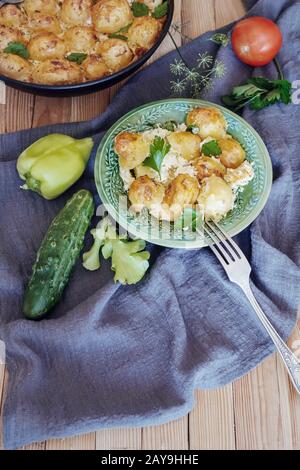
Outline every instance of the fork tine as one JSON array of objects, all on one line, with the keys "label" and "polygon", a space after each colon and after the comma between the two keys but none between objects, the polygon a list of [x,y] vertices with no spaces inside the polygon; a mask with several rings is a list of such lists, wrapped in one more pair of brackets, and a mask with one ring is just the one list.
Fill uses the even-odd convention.
[{"label": "fork tine", "polygon": [[229,242],[227,237],[224,232],[218,233],[213,225],[208,221],[206,221],[207,226],[211,229],[214,234],[216,235],[226,248],[230,255],[233,261],[237,261],[239,258],[238,254],[235,252]]},{"label": "fork tine", "polygon": [[[209,231],[205,225],[204,226],[204,230],[212,240],[213,241],[215,245],[210,245],[210,248],[214,247],[222,258],[225,263],[226,266],[230,264],[232,262],[231,258],[230,260],[228,254],[226,251],[220,243],[218,238]],[[216,251],[214,250],[213,250],[214,252]]]},{"label": "fork tine", "polygon": [[232,246],[236,252],[240,257],[240,258],[244,258],[245,255],[244,254],[235,241],[227,234],[226,234],[224,230],[218,223],[214,222],[214,223],[218,229],[223,235],[225,238],[226,236],[227,241],[231,243]]},{"label": "fork tine", "polygon": [[210,248],[218,259],[221,264],[223,267],[225,271],[226,271],[228,264],[227,264],[217,248],[216,247],[215,245],[210,245]]}]

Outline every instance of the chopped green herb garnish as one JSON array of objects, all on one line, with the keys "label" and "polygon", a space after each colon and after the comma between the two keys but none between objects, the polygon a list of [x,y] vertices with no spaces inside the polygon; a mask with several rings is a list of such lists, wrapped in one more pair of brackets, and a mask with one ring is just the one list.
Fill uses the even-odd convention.
[{"label": "chopped green herb garnish", "polygon": [[67,59],[72,62],[76,62],[77,64],[81,65],[83,61],[87,58],[87,54],[83,53],[72,53],[67,56]]},{"label": "chopped green herb garnish", "polygon": [[216,140],[212,140],[212,141],[205,143],[202,147],[202,153],[206,156],[217,156],[221,154],[222,152],[222,151],[219,145]]},{"label": "chopped green herb garnish", "polygon": [[127,36],[120,34],[116,33],[112,33],[107,36],[110,38],[114,38],[119,39],[125,41],[129,40],[128,39]]},{"label": "chopped green herb garnish", "polygon": [[149,7],[146,5],[142,3],[137,2],[133,2],[131,8],[134,16],[136,17],[140,17],[149,15]]},{"label": "chopped green herb garnish", "polygon": [[29,57],[29,52],[27,48],[23,43],[19,42],[10,42],[6,47],[4,50],[5,53],[8,53],[17,55],[25,59],[28,59]]},{"label": "chopped green herb garnish", "polygon": [[153,12],[152,15],[155,19],[159,19],[163,17],[167,14],[168,10],[168,1],[166,1],[159,5],[157,6]]},{"label": "chopped green herb garnish", "polygon": [[171,132],[174,132],[177,126],[177,122],[175,121],[169,120],[171,121],[167,121],[161,126],[162,128],[167,130]]},{"label": "chopped green herb garnish", "polygon": [[143,165],[149,167],[153,169],[159,173],[160,171],[163,160],[169,151],[171,147],[170,145],[166,143],[164,139],[160,137],[155,137],[154,141],[153,142],[150,146],[150,155],[143,163]]}]

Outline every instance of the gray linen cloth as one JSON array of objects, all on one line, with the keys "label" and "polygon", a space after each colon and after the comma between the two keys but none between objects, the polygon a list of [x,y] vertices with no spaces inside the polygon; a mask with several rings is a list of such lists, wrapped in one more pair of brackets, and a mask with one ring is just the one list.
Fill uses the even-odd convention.
[{"label": "gray linen cloth", "polygon": [[[170,96],[170,83],[173,79],[170,66],[178,56],[175,52],[167,55],[135,76],[123,87],[105,113],[91,121],[78,124],[64,124],[0,136],[0,158],[1,230],[0,239],[1,299],[0,338],[6,342],[9,380],[4,410],[4,443],[6,448],[14,448],[35,441],[87,432],[103,427],[152,425],[169,421],[184,415],[192,409],[195,388],[215,388],[230,382],[248,372],[275,350],[240,289],[228,281],[225,273],[209,249],[190,252],[151,247],[152,268],[143,281],[136,286],[126,287],[114,283],[109,263],[104,263],[100,272],[86,272],[78,261],[62,300],[47,319],[39,322],[28,321],[22,317],[21,309],[23,293],[37,250],[50,222],[72,193],[79,188],[90,188],[98,202],[93,176],[93,167],[95,151],[103,134],[120,116],[139,105]],[[299,131],[300,105],[289,106],[279,105],[257,112],[246,110],[244,116],[258,131],[268,146],[274,167],[274,186],[267,206],[252,226],[237,238],[253,267],[253,287],[258,300],[280,334],[287,339],[295,324],[300,297],[300,236],[300,136]],[[36,194],[19,190],[20,181],[15,169],[17,155],[28,145],[40,137],[54,131],[70,134],[76,137],[94,136],[95,149],[84,177],[67,194],[49,203]],[[300,1],[275,0],[259,0],[249,14],[265,15],[277,21],[284,35],[284,46],[279,56],[287,78],[295,81],[300,68]],[[255,71],[239,62],[232,53],[231,46],[222,47],[209,40],[213,33],[208,33],[181,49],[186,61],[193,66],[199,53],[207,52],[226,65],[227,73],[223,78],[214,80],[212,91],[201,94],[203,98],[216,102],[235,85],[241,83],[255,72],[275,77],[274,66]],[[230,26],[221,30],[228,33]],[[189,90],[181,93],[188,96]]]}]

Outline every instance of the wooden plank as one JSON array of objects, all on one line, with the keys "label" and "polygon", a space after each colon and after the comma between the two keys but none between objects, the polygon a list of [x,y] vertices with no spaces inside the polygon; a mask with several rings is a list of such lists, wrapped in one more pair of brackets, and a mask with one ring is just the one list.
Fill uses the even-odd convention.
[{"label": "wooden plank", "polygon": [[[235,416],[237,449],[248,450],[269,450],[274,449],[278,450],[282,449],[291,448],[292,444],[290,431],[286,416],[287,410],[280,396],[280,391],[282,384],[279,384],[277,373],[277,363],[276,356],[274,355],[252,372],[234,384]],[[282,415],[281,405],[284,405],[284,410]]]},{"label": "wooden plank", "polygon": [[197,404],[190,414],[189,424],[190,450],[235,450],[235,429],[232,384],[220,389],[209,391],[198,391],[196,394],[196,400]]},{"label": "wooden plank", "polygon": [[95,450],[96,436],[94,432],[86,434],[62,439],[54,439],[46,441],[46,450]]},{"label": "wooden plank", "polygon": [[116,429],[107,429],[101,430],[96,432],[96,450],[141,450],[141,428],[118,428]]},{"label": "wooden plank", "polygon": [[181,15],[182,27],[182,32],[190,38],[194,38],[207,31],[215,29],[215,17],[214,0],[196,1],[198,0],[184,0],[182,3],[182,11]]},{"label": "wooden plank", "polygon": [[[297,394],[290,381],[289,381],[288,385],[285,386],[289,388],[289,393],[288,400],[290,412],[289,415],[291,420],[292,438],[292,448],[295,450],[300,450],[300,398],[299,394]],[[293,350],[296,356],[300,359],[300,318],[297,325],[288,343]],[[284,373],[287,379],[287,373],[283,368],[282,364],[278,365],[278,370]],[[299,319],[300,317],[300,308],[299,310]],[[281,383],[280,377],[279,382]],[[283,387],[283,380],[282,385]]]},{"label": "wooden plank", "polygon": [[215,0],[214,10],[215,16],[216,28],[219,28],[236,20],[242,17],[245,13],[245,8],[242,0]]},{"label": "wooden plank", "polygon": [[142,435],[142,450],[186,450],[189,448],[188,435],[188,418],[187,416],[183,418],[160,426],[155,426],[143,428]]}]

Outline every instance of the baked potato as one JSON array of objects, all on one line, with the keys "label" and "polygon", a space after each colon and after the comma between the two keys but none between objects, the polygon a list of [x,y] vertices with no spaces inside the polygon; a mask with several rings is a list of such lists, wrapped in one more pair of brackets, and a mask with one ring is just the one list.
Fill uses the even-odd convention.
[{"label": "baked potato", "polygon": [[108,68],[101,57],[95,54],[94,55],[90,55],[86,58],[82,64],[82,67],[84,71],[85,75],[88,80],[94,80],[99,79],[105,76],[109,75],[109,70]]},{"label": "baked potato", "polygon": [[9,43],[14,42],[25,42],[23,36],[20,31],[12,27],[3,25],[0,25],[0,51],[2,51],[7,47]]},{"label": "baked potato", "polygon": [[129,65],[133,58],[133,54],[128,45],[127,42],[121,39],[113,38],[106,40],[99,44],[97,51],[101,56],[108,67],[112,72],[116,72],[121,69]]},{"label": "baked potato", "polygon": [[38,83],[52,85],[62,85],[74,83],[79,82],[83,80],[83,75],[81,70],[78,65],[67,60],[61,59],[63,60],[48,60],[33,65],[32,72],[33,83]]},{"label": "baked potato", "polygon": [[63,59],[65,55],[66,51],[66,46],[63,40],[54,34],[46,32],[41,32],[32,37],[28,45],[28,49],[30,57],[30,59],[38,61],[52,60],[57,59]]},{"label": "baked potato", "polygon": [[222,151],[220,158],[222,164],[227,168],[236,169],[245,161],[246,157],[246,153],[241,144],[231,137],[226,139],[222,139],[218,140],[218,144]]},{"label": "baked potato", "polygon": [[31,80],[31,65],[28,61],[17,55],[12,54],[0,53],[0,74],[6,75],[6,76],[14,79],[21,80],[27,82]]},{"label": "baked potato", "polygon": [[29,26],[31,34],[35,34],[41,32],[49,32],[57,35],[61,33],[61,28],[60,23],[57,17],[55,16],[49,16],[51,15],[46,16],[42,13],[34,13],[30,18],[29,22]]},{"label": "baked potato", "polygon": [[57,1],[58,0],[24,0],[22,4],[22,5],[26,12],[28,16],[31,16],[37,12],[39,13],[43,13],[45,15],[55,15],[58,13],[59,9],[59,5]]},{"label": "baked potato", "polygon": [[161,23],[153,17],[149,16],[143,16],[141,17],[135,18],[127,33],[128,37],[128,41],[131,47],[135,49],[139,53],[143,52],[143,50],[147,50],[151,48],[159,37],[162,27]]},{"label": "baked potato", "polygon": [[220,177],[224,176],[226,172],[226,168],[223,166],[221,162],[216,159],[210,157],[206,157],[204,156],[194,161],[194,166],[197,172],[197,177],[200,182],[205,178],[207,178],[213,175]]},{"label": "baked potato", "polygon": [[120,29],[125,27],[133,21],[133,15],[129,4],[127,0],[99,0],[92,8],[92,16],[93,24],[95,28],[98,32],[103,33],[109,34],[118,32]]},{"label": "baked potato", "polygon": [[185,159],[189,161],[194,159],[200,157],[200,150],[201,138],[197,135],[195,135],[189,132],[172,132],[167,138],[168,141],[172,148],[177,154],[182,155]]},{"label": "baked potato", "polygon": [[74,26],[66,31],[64,35],[64,41],[66,45],[66,49],[70,52],[90,53],[94,48],[96,44],[97,38],[92,28],[79,26]]},{"label": "baked potato", "polygon": [[26,20],[25,16],[21,10],[15,5],[11,5],[7,4],[0,8],[0,24],[6,25],[7,26],[20,27],[24,24]]},{"label": "baked potato", "polygon": [[129,169],[133,169],[142,163],[146,159],[149,154],[149,144],[144,140],[142,135],[136,133],[122,132],[116,136],[115,141],[115,151],[119,158],[119,162],[121,167]]},{"label": "baked potato", "polygon": [[92,26],[91,12],[93,1],[91,0],[64,0],[62,5],[61,12],[61,18],[64,23],[68,26]]},{"label": "baked potato", "polygon": [[233,208],[234,202],[234,196],[230,186],[221,178],[217,176],[213,175],[203,180],[201,190],[199,196],[198,201],[201,207],[204,211],[205,218],[208,220],[211,219],[218,221],[223,217]]},{"label": "baked potato", "polygon": [[161,183],[157,183],[152,179],[147,176],[141,176],[134,181],[131,185],[129,189],[128,194],[129,200],[132,204],[131,209],[136,212],[139,212],[145,207],[151,210],[152,207],[161,203],[163,200],[165,192],[165,188]]},{"label": "baked potato", "polygon": [[195,126],[199,129],[198,133],[203,140],[209,137],[213,137],[217,139],[226,138],[227,123],[221,111],[215,108],[199,108],[199,107],[191,110],[187,115],[186,122],[187,126]]},{"label": "baked potato", "polygon": [[192,205],[196,203],[199,193],[199,185],[197,179],[189,175],[185,174],[179,174],[167,187],[163,203],[169,206],[170,210],[170,216],[169,220],[175,220],[179,218],[185,208]]}]

